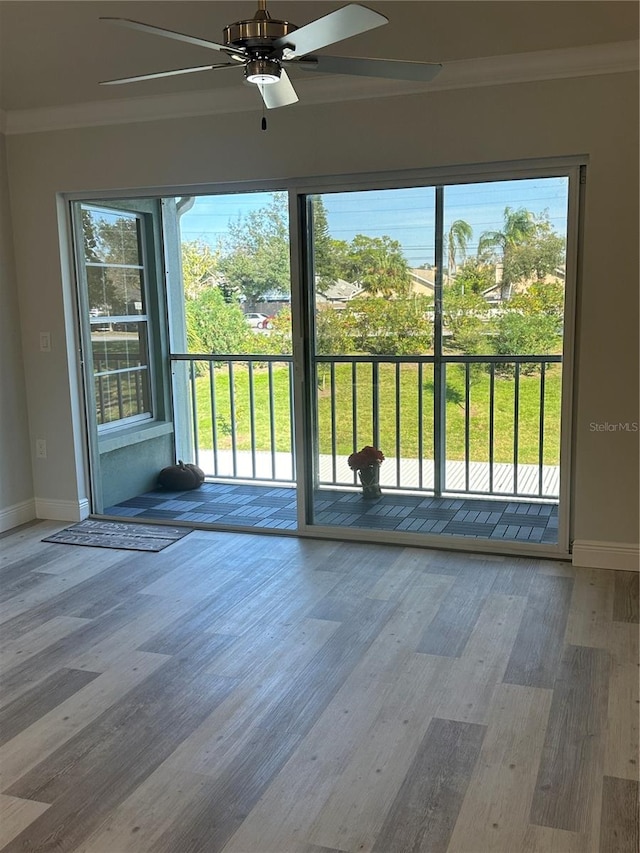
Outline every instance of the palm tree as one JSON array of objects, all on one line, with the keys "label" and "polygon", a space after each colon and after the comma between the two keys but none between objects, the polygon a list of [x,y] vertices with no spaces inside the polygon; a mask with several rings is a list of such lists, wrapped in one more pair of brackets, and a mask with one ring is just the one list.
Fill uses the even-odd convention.
[{"label": "palm tree", "polygon": [[458,256],[463,261],[466,256],[466,251],[467,245],[473,234],[472,227],[464,220],[458,219],[451,224],[448,235],[448,274],[451,278],[456,272]]},{"label": "palm tree", "polygon": [[503,272],[501,286],[501,299],[509,298],[514,277],[511,267],[511,260],[514,250],[521,245],[534,234],[536,226],[534,214],[524,208],[514,210],[508,206],[504,210],[504,222],[502,231],[492,231],[484,232],[480,237],[478,245],[478,256],[489,253],[494,254],[496,249],[501,253],[502,257]]}]

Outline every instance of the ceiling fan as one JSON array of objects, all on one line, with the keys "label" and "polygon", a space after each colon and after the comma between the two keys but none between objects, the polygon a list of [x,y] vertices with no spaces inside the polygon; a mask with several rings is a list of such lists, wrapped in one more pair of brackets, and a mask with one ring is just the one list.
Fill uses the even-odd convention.
[{"label": "ceiling fan", "polygon": [[317,55],[312,55],[319,49],[388,23],[385,16],[356,3],[345,6],[299,28],[286,21],[272,19],[266,9],[266,0],[258,0],[259,7],[253,18],[233,23],[224,29],[222,44],[129,19],[106,17],[100,19],[116,25],[219,51],[229,61],[208,65],[163,71],[105,81],[100,85],[116,85],[204,71],[243,67],[245,80],[257,86],[266,107],[271,109],[296,103],[299,99],[285,69],[295,67],[318,72],[428,82],[438,74],[442,67],[439,63]]}]

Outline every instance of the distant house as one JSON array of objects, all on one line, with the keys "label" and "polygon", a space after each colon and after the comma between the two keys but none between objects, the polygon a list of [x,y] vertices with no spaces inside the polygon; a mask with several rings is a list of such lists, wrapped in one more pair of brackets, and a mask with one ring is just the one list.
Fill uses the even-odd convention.
[{"label": "distant house", "polygon": [[[436,269],[410,268],[409,273],[411,284],[411,295],[433,295],[435,290]],[[502,284],[502,267],[499,263],[496,267],[496,282],[481,293],[490,304],[496,304],[508,298],[508,294],[503,293]],[[455,276],[450,279],[444,276],[444,283],[445,287],[455,279]]]},{"label": "distant house", "polygon": [[[364,292],[363,287],[357,282],[349,282],[339,278],[329,283],[321,282],[316,276],[316,300],[318,304],[330,305],[335,308],[345,307],[347,303]],[[410,280],[410,296],[416,296],[433,295],[435,284],[435,269],[408,269]]]},{"label": "distant house", "polygon": [[409,273],[411,288],[410,295],[415,296],[424,296],[433,295],[435,288],[435,281],[436,271],[434,268],[430,269],[418,268],[409,268]]},{"label": "distant house", "polygon": [[517,281],[511,285],[503,286],[502,277],[502,265],[496,266],[496,283],[482,292],[482,296],[490,303],[496,305],[509,299],[516,294],[522,294],[526,293],[530,286],[535,283],[558,284],[564,284],[565,274],[564,270],[557,268],[552,273],[546,275],[541,278],[531,278]]},{"label": "distant house", "polygon": [[290,294],[274,291],[270,291],[263,295],[262,299],[258,300],[248,300],[242,305],[245,312],[254,312],[263,313],[270,317],[275,315],[283,309],[290,307],[291,302],[291,298]]},{"label": "distant house", "polygon": [[337,280],[327,283],[321,282],[316,276],[316,302],[319,304],[327,304],[339,309],[344,308],[349,301],[363,292],[362,286],[358,282],[351,283],[339,278]]}]

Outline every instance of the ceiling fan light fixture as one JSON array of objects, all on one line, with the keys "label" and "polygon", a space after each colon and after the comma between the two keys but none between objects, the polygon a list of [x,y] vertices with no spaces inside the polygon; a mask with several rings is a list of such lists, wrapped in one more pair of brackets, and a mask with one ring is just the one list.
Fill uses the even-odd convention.
[{"label": "ceiling fan light fixture", "polygon": [[275,83],[279,81],[281,73],[281,68],[279,64],[276,60],[261,58],[249,60],[245,66],[245,77],[248,82],[260,85],[266,85]]}]

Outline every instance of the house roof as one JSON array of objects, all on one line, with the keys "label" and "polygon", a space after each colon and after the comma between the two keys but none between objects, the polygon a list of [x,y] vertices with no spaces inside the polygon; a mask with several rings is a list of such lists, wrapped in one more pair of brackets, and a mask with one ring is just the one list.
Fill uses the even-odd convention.
[{"label": "house roof", "polygon": [[435,277],[436,273],[435,269],[411,268],[409,272],[413,292],[418,294],[433,293],[435,286]]},{"label": "house roof", "polygon": [[336,281],[326,284],[316,281],[316,291],[318,295],[318,301],[339,302],[345,302],[351,300],[362,292],[362,286],[357,283],[351,283],[339,278]]}]

